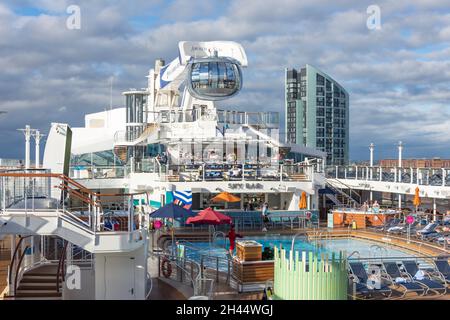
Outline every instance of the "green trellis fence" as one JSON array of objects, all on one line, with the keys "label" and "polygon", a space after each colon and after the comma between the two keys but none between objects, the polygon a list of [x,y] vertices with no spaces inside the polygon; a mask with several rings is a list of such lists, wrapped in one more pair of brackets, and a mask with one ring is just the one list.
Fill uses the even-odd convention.
[{"label": "green trellis fence", "polygon": [[295,257],[292,251],[289,252],[289,258],[286,257],[286,251],[275,247],[274,254],[274,298],[286,300],[346,300],[348,284],[347,264],[345,252],[340,251],[337,258],[334,252],[330,256],[326,254],[318,254],[311,252],[302,252],[301,260],[298,251],[295,251]]}]

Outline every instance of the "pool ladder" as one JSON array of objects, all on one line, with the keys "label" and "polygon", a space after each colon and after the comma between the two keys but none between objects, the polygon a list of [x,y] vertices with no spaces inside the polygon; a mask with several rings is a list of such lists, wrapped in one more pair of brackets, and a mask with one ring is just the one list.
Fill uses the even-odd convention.
[{"label": "pool ladder", "polygon": [[358,259],[360,259],[360,252],[356,250],[354,251],[346,258],[349,259],[354,255],[358,255]]},{"label": "pool ladder", "polygon": [[293,252],[294,248],[295,241],[297,237],[297,236],[304,235],[306,240],[307,240],[307,242],[311,243],[309,239],[308,234],[304,232],[298,232],[300,233],[296,233],[293,237],[291,244],[291,252]]},{"label": "pool ladder", "polygon": [[[387,249],[384,247],[375,244],[370,246],[370,256],[374,258],[376,258],[376,252],[384,252],[385,258],[388,254]],[[379,258],[380,258],[381,261],[383,258],[383,254],[381,254]]]},{"label": "pool ladder", "polygon": [[212,237],[213,243],[215,243],[217,239],[221,236],[223,237],[224,241],[224,248],[226,248],[226,236],[224,232],[220,231],[216,231],[216,233],[215,231]]}]

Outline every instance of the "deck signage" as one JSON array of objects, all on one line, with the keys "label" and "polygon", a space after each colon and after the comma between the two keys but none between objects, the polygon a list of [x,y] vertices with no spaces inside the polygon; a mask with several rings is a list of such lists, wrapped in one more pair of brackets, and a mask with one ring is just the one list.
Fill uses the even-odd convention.
[{"label": "deck signage", "polygon": [[258,183],[229,183],[228,186],[228,188],[233,190],[240,189],[264,189],[264,187],[262,184]]},{"label": "deck signage", "polygon": [[410,225],[414,223],[415,221],[415,220],[414,216],[410,215],[406,217],[406,223],[410,224]]}]

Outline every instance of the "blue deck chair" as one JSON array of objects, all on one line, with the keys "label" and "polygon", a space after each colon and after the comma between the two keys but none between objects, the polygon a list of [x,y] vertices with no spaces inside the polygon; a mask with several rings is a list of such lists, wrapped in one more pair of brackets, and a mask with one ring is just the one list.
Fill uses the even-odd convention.
[{"label": "blue deck chair", "polygon": [[[440,282],[433,280],[429,274],[425,273],[426,279],[425,277],[421,280],[415,278],[415,276],[420,269],[419,269],[418,265],[415,261],[411,260],[407,261],[402,261],[403,266],[410,278],[410,279],[422,284],[427,287],[425,294],[427,294],[429,290],[433,291],[437,294],[444,295],[447,291],[446,286],[444,285]],[[439,279],[444,283],[445,285],[445,280],[444,279]]]},{"label": "blue deck chair", "polygon": [[392,294],[392,290],[387,286],[382,284],[380,289],[372,289],[367,287],[368,275],[362,263],[360,262],[353,262],[349,263],[349,267],[351,274],[357,280],[356,285],[356,291],[361,294],[365,296],[370,296],[374,293],[380,293],[389,298]]},{"label": "blue deck chair", "polygon": [[[419,295],[424,295],[426,291],[425,286],[418,283],[408,278],[405,279],[404,275],[401,272],[396,262],[383,262],[383,269],[387,276],[387,280],[391,282],[392,284],[397,286],[403,288],[403,297],[409,292],[415,292]],[[402,278],[406,280],[403,282],[395,282],[396,278]]]},{"label": "blue deck chair", "polygon": [[438,272],[445,280],[447,284],[450,284],[450,266],[447,259],[437,259],[433,261],[435,262],[434,263]]},{"label": "blue deck chair", "polygon": [[423,229],[416,231],[417,237],[418,235],[421,239],[422,238],[425,236],[432,234],[432,233],[436,233],[435,229],[439,226],[437,223],[428,223]]},{"label": "blue deck chair", "polygon": [[382,226],[374,227],[375,230],[380,231],[386,231],[390,228],[396,226],[401,223],[401,220],[396,218],[395,218],[388,221],[384,224]]}]

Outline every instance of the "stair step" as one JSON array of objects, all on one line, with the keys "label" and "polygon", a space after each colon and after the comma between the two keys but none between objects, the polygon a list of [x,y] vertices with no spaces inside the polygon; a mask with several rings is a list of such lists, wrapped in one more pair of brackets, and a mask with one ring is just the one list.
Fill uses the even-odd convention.
[{"label": "stair step", "polygon": [[4,295],[3,300],[62,300],[62,296],[54,296],[56,297],[51,296],[47,297],[41,296],[37,297],[33,296],[29,297],[19,297],[9,296],[5,296]]},{"label": "stair step", "polygon": [[52,292],[39,292],[35,293],[29,292],[18,292],[15,298],[32,298],[51,297],[62,297],[62,293]]},{"label": "stair step", "polygon": [[54,288],[43,290],[31,289],[27,289],[17,290],[17,295],[24,294],[35,294],[39,295],[42,294],[46,294],[57,293],[55,287],[52,287]]},{"label": "stair step", "polygon": [[56,271],[52,272],[37,272],[33,270],[32,271],[26,272],[25,273],[26,275],[37,276],[56,276],[57,272]]},{"label": "stair step", "polygon": [[24,277],[31,278],[44,278],[42,279],[51,278],[55,278],[58,276],[55,274],[32,274],[26,273],[22,276]]},{"label": "stair step", "polygon": [[[56,277],[49,278],[35,277],[26,277],[22,278],[21,283],[55,283],[56,281]],[[60,283],[62,281],[61,277],[60,279]]]},{"label": "stair step", "polygon": [[[56,284],[52,285],[46,284],[29,284],[23,285],[21,284],[17,289],[17,291],[21,291],[36,290],[42,291],[40,290],[46,290],[55,291],[56,289]],[[61,288],[61,283],[60,286]]]}]

